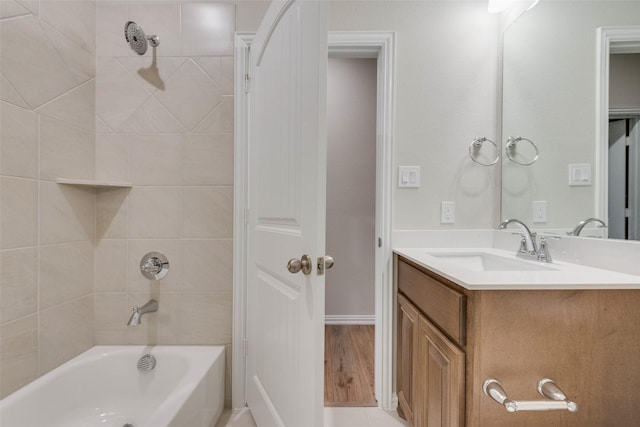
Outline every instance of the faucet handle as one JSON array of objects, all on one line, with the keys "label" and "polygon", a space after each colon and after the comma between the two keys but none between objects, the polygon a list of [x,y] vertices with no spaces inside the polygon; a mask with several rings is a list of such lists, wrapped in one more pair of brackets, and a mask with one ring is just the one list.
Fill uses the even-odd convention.
[{"label": "faucet handle", "polygon": [[551,255],[549,251],[548,244],[546,236],[541,236],[540,241],[540,246],[538,256],[538,260],[542,262],[552,263],[552,259]]},{"label": "faucet handle", "polygon": [[524,234],[520,234],[521,238],[519,251],[517,252],[522,253],[528,253],[527,249],[526,240]]}]

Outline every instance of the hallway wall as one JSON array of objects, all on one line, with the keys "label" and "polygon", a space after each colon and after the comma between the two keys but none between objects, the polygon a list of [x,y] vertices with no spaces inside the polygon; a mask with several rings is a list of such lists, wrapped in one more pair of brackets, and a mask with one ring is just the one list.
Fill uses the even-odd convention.
[{"label": "hallway wall", "polygon": [[634,54],[615,54],[610,56],[610,95],[609,104],[611,108],[632,107],[640,107],[640,53]]},{"label": "hallway wall", "polygon": [[326,275],[326,319],[341,322],[366,318],[374,319],[375,249],[376,153],[377,59],[361,59],[329,58],[327,92],[327,151],[327,253],[339,260]]}]

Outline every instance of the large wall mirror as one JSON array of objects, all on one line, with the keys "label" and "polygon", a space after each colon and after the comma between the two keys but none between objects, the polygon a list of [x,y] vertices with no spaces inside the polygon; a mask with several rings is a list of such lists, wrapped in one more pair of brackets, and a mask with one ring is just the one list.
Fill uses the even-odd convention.
[{"label": "large wall mirror", "polygon": [[[636,199],[639,172],[640,118],[640,43],[619,43],[612,47],[607,66],[609,85],[607,92],[609,109],[599,115],[598,27],[640,27],[640,1],[583,1],[543,0],[507,27],[503,35],[503,106],[502,129],[503,151],[502,174],[502,218],[520,218],[535,229],[562,234],[573,231],[580,221],[590,218],[598,218],[608,223],[608,228],[601,228],[597,222],[590,223],[581,231],[580,236],[640,239],[640,228],[636,226],[640,201]],[[601,143],[602,135],[609,135],[611,142]],[[603,151],[608,160],[603,167],[601,160]],[[516,142],[506,149],[508,138]],[[603,125],[611,128],[602,132]]]}]

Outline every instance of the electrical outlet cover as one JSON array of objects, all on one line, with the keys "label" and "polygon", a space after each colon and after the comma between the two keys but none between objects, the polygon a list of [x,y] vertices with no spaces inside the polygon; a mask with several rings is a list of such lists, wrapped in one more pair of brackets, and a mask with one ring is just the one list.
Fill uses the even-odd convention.
[{"label": "electrical outlet cover", "polygon": [[547,223],[547,201],[533,201],[533,223]]},{"label": "electrical outlet cover", "polygon": [[455,223],[455,202],[441,202],[441,224],[451,224]]}]

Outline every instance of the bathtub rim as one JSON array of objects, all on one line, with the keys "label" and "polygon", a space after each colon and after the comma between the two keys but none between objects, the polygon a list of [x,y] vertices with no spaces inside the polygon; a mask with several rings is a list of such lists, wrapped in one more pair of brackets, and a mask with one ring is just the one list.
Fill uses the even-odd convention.
[{"label": "bathtub rim", "polygon": [[[22,399],[28,399],[30,394],[42,387],[46,387],[51,381],[80,366],[89,364],[111,355],[126,354],[138,357],[151,353],[160,358],[163,352],[181,353],[187,356],[187,369],[185,373],[186,379],[181,379],[180,383],[181,387],[174,389],[173,393],[168,394],[160,407],[155,412],[151,413],[142,425],[147,425],[149,420],[164,419],[171,423],[192,393],[195,388],[217,365],[221,363],[221,394],[215,403],[220,406],[216,412],[220,414],[224,408],[224,386],[226,366],[226,350],[224,345],[98,345],[90,348],[39,377],[0,400],[0,424],[2,420],[2,412],[15,404],[19,404]],[[194,371],[202,371],[202,376],[193,379]],[[207,361],[207,365],[196,366],[192,364]],[[172,402],[177,404],[172,406],[165,405],[166,402]],[[194,386],[191,390],[188,386]]]}]

